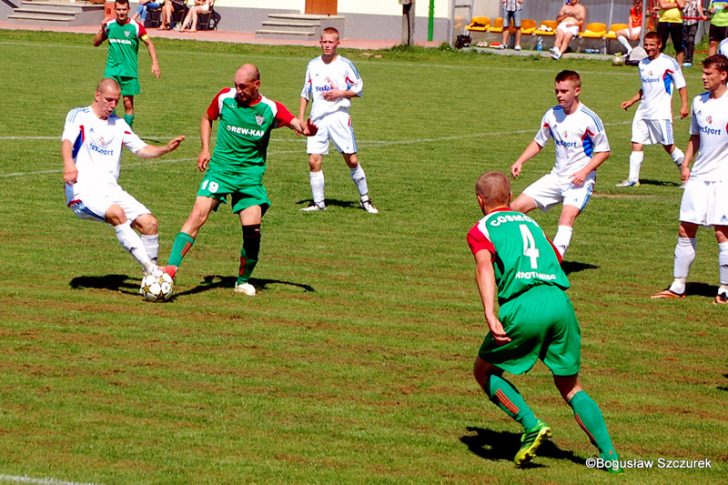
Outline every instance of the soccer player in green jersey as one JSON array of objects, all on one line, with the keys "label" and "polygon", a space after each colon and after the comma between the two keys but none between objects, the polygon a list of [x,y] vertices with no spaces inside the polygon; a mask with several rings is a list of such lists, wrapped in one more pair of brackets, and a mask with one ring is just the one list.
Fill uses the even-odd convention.
[{"label": "soccer player in green jersey", "polygon": [[[555,385],[567,403],[572,407],[576,420],[599,450],[604,467],[612,471],[621,471],[618,458],[599,407],[581,387],[578,376],[580,365],[580,330],[571,302],[564,292],[570,285],[561,267],[558,253],[536,222],[525,214],[510,209],[512,194],[507,176],[499,172],[488,172],[480,176],[476,184],[476,197],[484,217],[472,227],[467,236],[468,243],[476,261],[476,280],[489,330],[474,363],[474,377],[491,401],[524,427],[521,446],[513,461],[519,468],[532,460],[542,442],[553,435],[551,428],[536,417],[516,388],[502,376],[505,370],[517,375],[528,372],[540,358],[553,373]],[[496,300],[500,309],[496,313]]]},{"label": "soccer player in green jersey", "polygon": [[[165,272],[174,278],[184,257],[194,243],[199,231],[213,211],[230,196],[232,211],[240,216],[243,238],[238,276],[234,292],[254,296],[257,292],[249,280],[258,260],[260,246],[262,217],[270,205],[262,180],[266,170],[267,149],[272,129],[285,125],[299,134],[313,136],[318,129],[309,120],[305,123],[295,118],[285,106],[260,95],[260,74],[256,65],[246,64],[238,69],[234,77],[234,87],[222,89],[215,97],[201,119],[201,150],[198,156],[197,166],[200,171],[206,172],[201,183],[194,206],[180,232],[175,239]],[[210,141],[213,120],[218,120],[217,140],[214,152],[210,155]]]},{"label": "soccer player in green jersey", "polygon": [[125,112],[124,119],[131,128],[134,118],[134,96],[141,92],[138,77],[138,49],[140,39],[147,47],[152,62],[151,71],[157,79],[161,74],[154,45],[143,25],[129,18],[129,0],[115,0],[115,18],[108,21],[104,20],[99,31],[94,35],[93,45],[97,47],[107,40],[109,41],[109,48],[104,77],[113,78],[120,84]]}]

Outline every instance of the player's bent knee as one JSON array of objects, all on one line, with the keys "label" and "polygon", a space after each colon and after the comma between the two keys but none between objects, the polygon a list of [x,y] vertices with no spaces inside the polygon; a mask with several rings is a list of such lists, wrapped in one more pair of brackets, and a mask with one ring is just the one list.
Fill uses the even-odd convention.
[{"label": "player's bent knee", "polygon": [[126,213],[124,211],[119,205],[114,204],[108,208],[105,214],[105,220],[112,225],[115,226],[123,224],[127,221]]},{"label": "player's bent knee", "polygon": [[145,214],[140,216],[132,222],[132,226],[142,234],[147,235],[154,235],[158,234],[158,220],[151,214]]}]

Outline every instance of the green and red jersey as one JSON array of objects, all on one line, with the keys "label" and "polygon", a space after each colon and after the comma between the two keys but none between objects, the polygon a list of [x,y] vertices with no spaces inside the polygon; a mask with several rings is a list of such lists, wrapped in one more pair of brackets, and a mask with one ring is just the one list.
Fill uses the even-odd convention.
[{"label": "green and red jersey", "polygon": [[267,152],[271,131],[275,128],[288,125],[295,118],[286,107],[280,103],[262,96],[257,100],[248,105],[240,105],[235,98],[236,92],[235,88],[225,88],[216,95],[207,109],[207,115],[210,120],[219,120],[216,145],[210,163],[209,170],[239,179],[244,179],[253,184],[261,183],[266,167]]},{"label": "green and red jersey", "polygon": [[116,19],[112,19],[106,25],[104,31],[109,43],[108,55],[104,77],[125,77],[138,78],[138,52],[140,40],[146,38],[147,33],[143,25],[131,19],[121,25]]}]

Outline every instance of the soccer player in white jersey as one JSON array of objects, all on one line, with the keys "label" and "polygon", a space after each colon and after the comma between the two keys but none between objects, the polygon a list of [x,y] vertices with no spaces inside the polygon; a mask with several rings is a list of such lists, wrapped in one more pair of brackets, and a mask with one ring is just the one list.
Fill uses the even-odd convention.
[{"label": "soccer player in white jersey", "polygon": [[728,38],[722,40],[718,46],[717,50],[717,54],[720,54],[724,56],[728,57]]},{"label": "soccer player in white jersey", "polygon": [[575,71],[565,70],[557,74],[555,81],[555,93],[558,104],[547,111],[542,118],[540,128],[535,137],[511,167],[512,177],[521,176],[523,164],[538,154],[550,138],[554,138],[556,159],[553,170],[526,188],[511,205],[512,210],[527,213],[538,207],[544,211],[559,203],[563,204],[558,229],[553,241],[562,256],[567,252],[572,236],[574,222],[586,205],[593,191],[596,177],[596,169],[610,156],[610,148],[604,126],[599,116],[579,101],[581,82],[579,74]]},{"label": "soccer player in white jersey", "polygon": [[324,186],[325,182],[322,169],[323,155],[328,154],[329,141],[333,141],[338,151],[342,153],[345,162],[350,170],[351,176],[360,196],[360,207],[370,214],[379,213],[369,196],[365,173],[359,162],[357,154],[357,146],[349,112],[352,98],[362,96],[363,82],[358,71],[351,61],[337,54],[337,49],[340,42],[338,29],[327,27],[322,32],[320,39],[322,55],[310,61],[307,67],[304,86],[301,93],[299,119],[304,123],[307,106],[311,103],[310,119],[318,127],[318,134],[307,139],[307,150],[309,158],[310,179],[313,201],[311,205],[301,210],[309,212],[325,210]]},{"label": "soccer player in white jersey", "polygon": [[[704,59],[702,79],[707,91],[694,98],[691,113],[690,136],[685,153],[685,160],[682,166],[682,179],[686,182],[680,209],[678,239],[674,255],[674,280],[668,288],[652,296],[653,299],[680,299],[685,297],[688,273],[696,254],[696,234],[700,225],[713,226],[719,249],[718,257],[720,286],[714,302],[718,304],[728,304],[728,88],[728,58],[722,55],[715,55]],[[690,167],[695,156],[695,163]]]},{"label": "soccer player in white jersey", "polygon": [[689,113],[687,86],[679,64],[675,59],[660,52],[661,40],[658,32],[650,32],[645,35],[643,44],[647,57],[640,61],[638,68],[642,87],[632,98],[621,103],[621,107],[626,110],[639,101],[641,101],[633,119],[632,130],[632,150],[629,160],[629,174],[627,179],[617,184],[618,187],[636,187],[640,185],[639,180],[640,171],[644,158],[644,145],[661,144],[665,150],[669,154],[679,171],[685,154],[674,144],[672,121],[672,94],[676,88],[679,93],[681,102],[680,113],[681,118],[687,117]]},{"label": "soccer player in white jersey", "polygon": [[118,183],[122,150],[124,146],[141,158],[156,158],[175,150],[183,140],[185,136],[178,136],[163,146],[148,145],[136,135],[125,121],[114,113],[121,96],[120,86],[115,80],[107,78],[98,82],[93,103],[87,107],[71,109],[67,116],[62,137],[61,153],[64,165],[66,204],[79,218],[108,223],[114,227],[118,241],[141,265],[145,274],[154,271],[158,252],[158,222],[147,208],[124,190]]}]

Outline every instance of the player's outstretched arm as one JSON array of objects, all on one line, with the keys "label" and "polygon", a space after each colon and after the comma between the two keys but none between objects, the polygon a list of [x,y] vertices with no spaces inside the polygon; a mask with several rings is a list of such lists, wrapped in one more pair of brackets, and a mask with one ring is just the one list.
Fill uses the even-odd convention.
[{"label": "player's outstretched arm", "polygon": [[147,145],[136,153],[140,158],[158,158],[177,149],[185,138],[182,134],[174,138],[164,145],[159,146],[155,145]]},{"label": "player's outstretched arm", "polygon": [[316,134],[318,130],[317,126],[309,119],[304,122],[298,118],[293,118],[287,126],[298,134],[306,136],[312,136]]},{"label": "player's outstretched arm", "polygon": [[476,281],[483,306],[485,319],[489,328],[491,334],[498,344],[506,343],[512,340],[506,334],[495,310],[495,303],[497,294],[495,276],[493,266],[493,255],[487,250],[482,250],[475,253],[476,267]]},{"label": "player's outstretched arm", "polygon": [[78,173],[72,153],[72,143],[68,140],[62,140],[61,152],[64,165],[64,182],[73,184],[77,182]]},{"label": "player's outstretched arm", "polygon": [[516,179],[521,173],[523,164],[529,160],[537,155],[541,151],[543,147],[539,145],[536,141],[531,141],[523,152],[516,161],[511,167],[511,175]]},{"label": "player's outstretched arm", "polygon": [[620,105],[622,109],[626,110],[630,107],[642,99],[642,90],[640,89],[636,95],[629,99],[624,101]]}]

